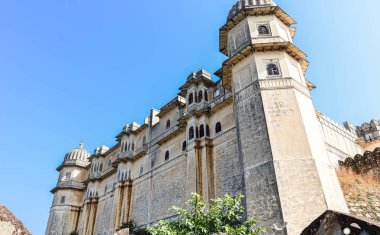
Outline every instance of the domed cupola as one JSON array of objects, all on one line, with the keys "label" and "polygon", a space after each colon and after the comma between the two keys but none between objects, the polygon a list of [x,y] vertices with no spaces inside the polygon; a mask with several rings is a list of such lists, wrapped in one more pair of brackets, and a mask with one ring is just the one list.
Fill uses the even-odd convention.
[{"label": "domed cupola", "polygon": [[83,149],[83,142],[81,142],[79,147],[74,149],[67,153],[65,157],[65,161],[68,160],[75,160],[88,161],[88,159],[90,156],[89,152],[87,150]]},{"label": "domed cupola", "polygon": [[244,9],[252,8],[265,7],[272,6],[276,6],[276,4],[271,0],[239,0],[232,8],[229,13],[227,20],[228,21],[230,20],[241,11]]},{"label": "domed cupola", "polygon": [[82,141],[78,147],[72,150],[65,155],[64,161],[59,168],[60,168],[63,166],[78,166],[85,167],[90,163],[89,161],[89,157],[91,156],[88,151],[83,148],[83,143]]}]

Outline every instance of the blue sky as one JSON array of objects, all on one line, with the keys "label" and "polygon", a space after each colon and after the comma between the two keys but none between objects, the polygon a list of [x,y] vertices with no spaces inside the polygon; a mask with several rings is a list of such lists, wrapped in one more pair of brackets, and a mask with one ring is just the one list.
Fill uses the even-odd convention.
[{"label": "blue sky", "polygon": [[[65,153],[78,145],[82,138],[89,152],[101,144],[114,145],[115,136],[125,124],[135,120],[141,122],[152,107],[159,108],[174,96],[191,71],[203,68],[213,73],[218,69],[225,58],[218,50],[218,30],[225,22],[229,9],[236,0],[202,0],[182,1],[164,0],[160,1],[144,0],[135,1],[115,0],[111,1],[87,0],[14,0],[10,1],[0,0],[0,178],[0,204],[4,204],[15,213],[35,235],[44,234],[52,197],[49,191],[55,184],[58,176],[55,169],[62,161]],[[379,21],[376,10],[380,5],[380,1],[366,0],[350,4],[345,1],[319,1],[277,0],[278,4],[298,22],[295,43],[309,55],[310,68],[306,76],[319,87],[313,93],[316,107],[325,114],[339,122],[348,120],[354,124],[360,124],[373,118],[380,119],[379,64],[380,44]]]}]

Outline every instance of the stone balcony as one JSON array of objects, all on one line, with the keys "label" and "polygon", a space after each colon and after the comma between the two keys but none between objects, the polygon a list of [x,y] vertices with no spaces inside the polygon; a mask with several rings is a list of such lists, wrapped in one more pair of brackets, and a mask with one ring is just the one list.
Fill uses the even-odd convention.
[{"label": "stone balcony", "polygon": [[95,172],[90,172],[89,177],[90,180],[99,179],[101,178],[101,172],[99,171]]},{"label": "stone balcony", "polygon": [[211,104],[210,103],[210,108],[213,109],[217,106],[218,106],[224,102],[228,100],[232,100],[232,93],[230,92],[228,92],[215,98]]},{"label": "stone balcony", "polygon": [[74,189],[83,190],[85,187],[84,183],[72,180],[68,180],[66,181],[62,181],[58,182],[54,189],[51,190],[52,194],[53,193],[59,189]]},{"label": "stone balcony", "polygon": [[206,102],[204,101],[200,103],[194,103],[188,107],[188,113],[195,112],[199,112],[199,111],[207,109],[209,104]]},{"label": "stone balcony", "polygon": [[152,144],[156,144],[156,143],[160,145],[166,142],[174,137],[179,133],[181,132],[182,128],[180,126],[176,125],[165,131],[160,135],[154,139],[153,138]]},{"label": "stone balcony", "polygon": [[134,151],[128,151],[124,152],[119,152],[117,158],[121,160],[123,160],[133,157],[134,153]]}]

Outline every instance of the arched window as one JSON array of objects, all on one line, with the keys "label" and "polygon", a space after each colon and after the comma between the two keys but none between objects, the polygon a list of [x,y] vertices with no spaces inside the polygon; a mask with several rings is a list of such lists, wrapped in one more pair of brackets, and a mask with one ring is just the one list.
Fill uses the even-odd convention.
[{"label": "arched window", "polygon": [[192,140],[194,137],[194,127],[190,127],[189,132],[189,140]]},{"label": "arched window", "polygon": [[188,99],[188,104],[191,105],[194,101],[194,97],[193,93],[190,93]]},{"label": "arched window", "polygon": [[186,151],[187,149],[187,144],[185,140],[182,145],[182,151]]},{"label": "arched window", "polygon": [[126,143],[124,143],[124,148],[123,152],[126,152],[128,147],[128,144]]},{"label": "arched window", "polygon": [[167,120],[166,125],[166,129],[169,129],[171,125],[171,124],[170,120]]},{"label": "arched window", "polygon": [[170,155],[168,150],[167,152],[166,150],[165,155],[165,161],[169,160]]},{"label": "arched window", "polygon": [[144,168],[143,170],[143,165],[141,165],[140,168],[140,172],[139,172],[141,176],[143,174]]},{"label": "arched window", "polygon": [[104,192],[105,193],[107,193],[107,185],[105,185]]},{"label": "arched window", "polygon": [[202,102],[203,98],[203,92],[201,91],[199,91],[198,98],[198,102]]},{"label": "arched window", "polygon": [[121,146],[121,152],[125,151],[124,150],[124,143],[122,143]]},{"label": "arched window", "polygon": [[204,95],[205,101],[208,101],[208,93],[206,89],[204,92]]},{"label": "arched window", "polygon": [[120,180],[120,171],[118,171],[118,180]]},{"label": "arched window", "polygon": [[277,64],[273,63],[271,63],[267,65],[267,74],[270,75],[280,75],[280,72],[278,67]]},{"label": "arched window", "polygon": [[147,144],[146,143],[146,136],[144,136],[143,139],[143,145]]},{"label": "arched window", "polygon": [[215,133],[218,133],[222,131],[222,127],[220,122],[218,122],[217,124],[216,122],[215,129]]},{"label": "arched window", "polygon": [[112,158],[110,158],[108,162],[108,167],[110,167],[112,163]]},{"label": "arched window", "polygon": [[195,132],[196,135],[197,140],[199,137],[199,129],[200,128],[196,127],[196,134]]},{"label": "arched window", "polygon": [[210,137],[210,130],[209,125],[206,125],[206,136],[209,137]]},{"label": "arched window", "polygon": [[135,145],[133,141],[132,144],[132,149],[130,150],[134,151],[135,149]]},{"label": "arched window", "polygon": [[269,35],[270,33],[269,29],[267,25],[260,25],[258,28],[259,35]]},{"label": "arched window", "polygon": [[200,127],[199,132],[200,130],[200,138],[203,138],[205,135],[204,125],[202,124]]},{"label": "arched window", "polygon": [[101,163],[100,166],[99,171],[102,172],[103,168],[103,163]]}]

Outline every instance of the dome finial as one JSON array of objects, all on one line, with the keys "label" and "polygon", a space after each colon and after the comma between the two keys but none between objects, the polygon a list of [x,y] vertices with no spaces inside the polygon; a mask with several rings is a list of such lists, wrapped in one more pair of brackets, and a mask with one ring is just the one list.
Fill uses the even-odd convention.
[{"label": "dome finial", "polygon": [[81,140],[79,147],[81,149],[82,149],[84,145],[83,140]]}]

